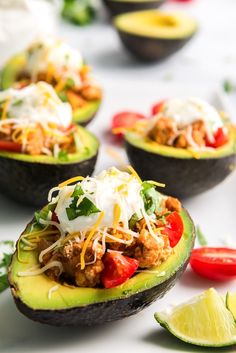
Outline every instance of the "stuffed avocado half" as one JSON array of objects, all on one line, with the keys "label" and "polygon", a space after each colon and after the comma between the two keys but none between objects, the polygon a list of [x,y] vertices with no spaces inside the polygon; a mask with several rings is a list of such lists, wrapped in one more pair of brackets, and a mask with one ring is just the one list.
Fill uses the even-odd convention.
[{"label": "stuffed avocado half", "polygon": [[165,1],[166,0],[103,0],[103,2],[111,14],[112,16],[117,15],[124,13],[132,12],[142,10],[155,9],[162,5]]},{"label": "stuffed avocado half", "polygon": [[187,265],[194,241],[195,235],[194,226],[189,215],[178,200],[161,194],[156,189],[158,184],[152,181],[142,181],[130,166],[130,173],[111,168],[102,172],[98,176],[85,178],[79,177],[69,180],[52,189],[49,194],[49,204],[35,214],[34,218],[19,238],[16,251],[9,269],[9,281],[14,299],[19,310],[33,320],[53,325],[92,325],[120,319],[135,314],[162,296],[172,287]]},{"label": "stuffed avocado half", "polygon": [[143,61],[157,61],[162,60],[179,50],[190,40],[197,30],[197,24],[192,18],[183,13],[177,12],[176,13],[152,10],[147,10],[145,11],[140,11],[118,15],[114,19],[114,25],[125,48],[136,58]]},{"label": "stuffed avocado half", "polygon": [[52,87],[44,82],[39,82],[20,89],[10,89],[0,92],[0,191],[20,202],[37,206],[41,206],[46,203],[48,190],[54,185],[79,173],[84,176],[89,175],[93,172],[97,157],[99,145],[97,138],[85,129],[72,123],[72,113],[70,105],[61,101]]},{"label": "stuffed avocado half", "polygon": [[132,165],[139,173],[142,178],[149,178],[166,183],[166,192],[179,197],[189,197],[203,192],[212,188],[221,182],[234,170],[236,161],[236,129],[225,116],[222,117],[218,111],[212,106],[201,99],[194,97],[190,97],[185,99],[174,98],[163,101],[158,104],[156,114],[153,118],[134,125],[125,135],[125,143],[128,157]]},{"label": "stuffed avocado half", "polygon": [[38,81],[44,81],[52,85],[55,89],[58,95],[62,101],[71,103],[73,113],[73,122],[82,125],[87,125],[93,118],[96,114],[100,106],[102,99],[102,90],[91,74],[89,66],[85,63],[79,51],[73,48],[60,40],[49,37],[34,42],[23,52],[16,55],[9,60],[1,70],[0,79],[0,88],[5,89],[13,86],[18,88],[27,86]]}]

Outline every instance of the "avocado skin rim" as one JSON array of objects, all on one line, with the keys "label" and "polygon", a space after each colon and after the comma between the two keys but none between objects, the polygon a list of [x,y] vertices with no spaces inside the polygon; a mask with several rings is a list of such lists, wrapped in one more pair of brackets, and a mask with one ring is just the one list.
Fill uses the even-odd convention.
[{"label": "avocado skin rim", "polygon": [[28,162],[4,157],[0,157],[0,192],[8,196],[18,202],[29,205],[40,207],[47,203],[47,196],[50,189],[63,181],[75,176],[80,175],[85,177],[92,174],[94,170],[98,154],[98,151],[92,158],[86,159],[79,162],[60,164],[52,164],[33,162]]},{"label": "avocado skin rim", "polygon": [[142,10],[155,9],[159,8],[165,1],[166,0],[160,0],[140,1],[137,2],[133,1],[119,1],[107,0],[103,0],[103,2],[109,11],[112,17],[120,14]]},{"label": "avocado skin rim", "polygon": [[126,140],[125,143],[127,155],[130,162],[143,180],[156,180],[165,183],[166,187],[163,191],[167,194],[175,196],[182,199],[200,194],[214,187],[220,183],[230,175],[236,165],[236,154],[231,155],[219,158],[211,158],[197,159],[193,158],[189,159],[168,156],[163,156],[156,153],[146,151],[133,145]]}]

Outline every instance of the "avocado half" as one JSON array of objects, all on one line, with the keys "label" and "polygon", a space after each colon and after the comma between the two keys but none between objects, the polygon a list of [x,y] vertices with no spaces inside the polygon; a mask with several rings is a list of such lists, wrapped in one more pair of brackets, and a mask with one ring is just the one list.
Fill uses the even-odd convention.
[{"label": "avocado half", "polygon": [[[17,251],[13,255],[8,277],[13,297],[18,308],[22,313],[31,319],[39,322],[57,326],[76,325],[93,325],[121,319],[137,313],[165,294],[175,283],[187,266],[194,243],[195,235],[195,230],[194,225],[187,211],[183,209],[181,215],[184,225],[184,232],[181,239],[175,248],[173,254],[160,266],[149,271],[144,271],[137,274],[122,285],[116,287],[111,289],[89,288],[81,288],[60,284],[49,300],[48,294],[51,288],[59,284],[51,280],[44,274],[36,276],[24,277],[17,276],[20,271],[25,271],[29,268],[37,264],[37,254],[33,251],[26,251],[20,250],[20,260]],[[21,236],[30,232],[32,221]]]},{"label": "avocado half", "polygon": [[78,175],[86,176],[92,174],[96,163],[98,153],[99,143],[95,136],[83,128],[78,126],[77,129],[79,137],[82,140],[86,147],[80,152],[68,155],[68,160],[63,162],[51,156],[33,156],[25,154],[0,151],[0,191],[15,200],[25,204],[36,206],[43,206],[47,201],[47,195],[49,190],[54,186],[65,180]]},{"label": "avocado half", "polygon": [[[3,90],[10,88],[16,81],[17,76],[22,70],[26,61],[26,57],[24,53],[20,53],[11,58],[2,69],[0,73],[0,89]],[[98,100],[89,102],[84,106],[73,111],[73,122],[80,125],[85,126],[94,118],[99,109],[101,104],[101,100]]]},{"label": "avocado half", "polygon": [[118,15],[124,13],[132,12],[141,10],[154,9],[159,7],[166,1],[164,0],[103,0],[103,2],[109,11],[112,16]]},{"label": "avocado half", "polygon": [[114,25],[125,48],[136,58],[143,61],[157,61],[162,60],[179,50],[191,39],[197,30],[197,24],[192,18],[185,14],[178,12],[174,13],[152,10],[147,10],[145,11],[141,11],[119,15],[114,18]]},{"label": "avocado half", "polygon": [[182,198],[197,195],[212,188],[221,182],[235,169],[236,163],[236,129],[232,127],[230,131],[230,138],[228,143],[221,147],[211,151],[210,150],[199,152],[178,148],[160,145],[134,132],[128,131],[125,136],[125,145],[129,160],[131,164],[135,169],[143,180],[156,180],[166,184],[165,193]]}]

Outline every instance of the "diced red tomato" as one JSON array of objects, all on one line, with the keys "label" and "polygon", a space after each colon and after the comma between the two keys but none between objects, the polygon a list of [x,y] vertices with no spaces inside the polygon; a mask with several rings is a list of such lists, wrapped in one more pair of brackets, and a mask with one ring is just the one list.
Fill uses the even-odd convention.
[{"label": "diced red tomato", "polygon": [[72,123],[67,127],[60,126],[59,129],[63,132],[69,132],[71,129],[71,131],[76,129],[76,125]]},{"label": "diced red tomato", "polygon": [[171,247],[175,247],[181,238],[183,233],[184,227],[182,219],[178,212],[175,211],[166,217],[166,224],[162,232],[168,236],[169,238],[170,245]]},{"label": "diced red tomato", "polygon": [[52,214],[51,220],[54,222],[59,223],[60,223],[57,215],[54,211]]},{"label": "diced red tomato", "polygon": [[134,112],[124,111],[125,112],[121,112],[114,115],[112,119],[112,130],[113,134],[117,135],[120,137],[122,137],[126,129],[131,128],[137,121],[141,119],[145,119],[146,117],[142,114]]},{"label": "diced red tomato", "polygon": [[125,256],[118,252],[112,251],[113,252],[108,252],[104,255],[103,259],[104,267],[105,267],[101,275],[101,281],[105,288],[112,288],[117,286],[123,283],[129,279],[135,272],[139,266],[139,262],[135,259]]},{"label": "diced red tomato", "polygon": [[22,146],[20,144],[10,141],[0,140],[0,150],[3,151],[17,152],[21,152],[22,150]]},{"label": "diced red tomato", "polygon": [[216,280],[231,280],[236,279],[236,249],[211,247],[201,247],[203,248],[193,249],[190,260],[190,264],[193,270],[198,274],[209,279]]},{"label": "diced red tomato", "polygon": [[207,139],[206,144],[207,147],[217,148],[224,145],[224,144],[228,142],[229,136],[228,138],[228,134],[225,128],[220,126],[214,135],[214,141],[209,141],[209,139]]},{"label": "diced red tomato", "polygon": [[165,102],[165,100],[161,100],[161,101],[153,105],[152,110],[151,108],[151,112],[152,116],[156,115],[161,111],[163,106]]}]

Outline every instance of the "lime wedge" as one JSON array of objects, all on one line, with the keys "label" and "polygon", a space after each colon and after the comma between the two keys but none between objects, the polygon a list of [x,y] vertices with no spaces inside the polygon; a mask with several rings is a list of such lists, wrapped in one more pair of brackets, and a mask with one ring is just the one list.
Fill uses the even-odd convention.
[{"label": "lime wedge", "polygon": [[232,314],[234,318],[235,322],[236,320],[236,294],[233,294],[228,292],[226,296],[226,305],[228,309]]},{"label": "lime wedge", "polygon": [[217,293],[215,289],[211,288],[187,302],[155,314],[156,320],[165,328],[178,338],[189,343],[200,346],[219,347],[233,345],[236,343],[236,327],[233,316],[230,311],[226,308],[225,303],[221,296]]}]

